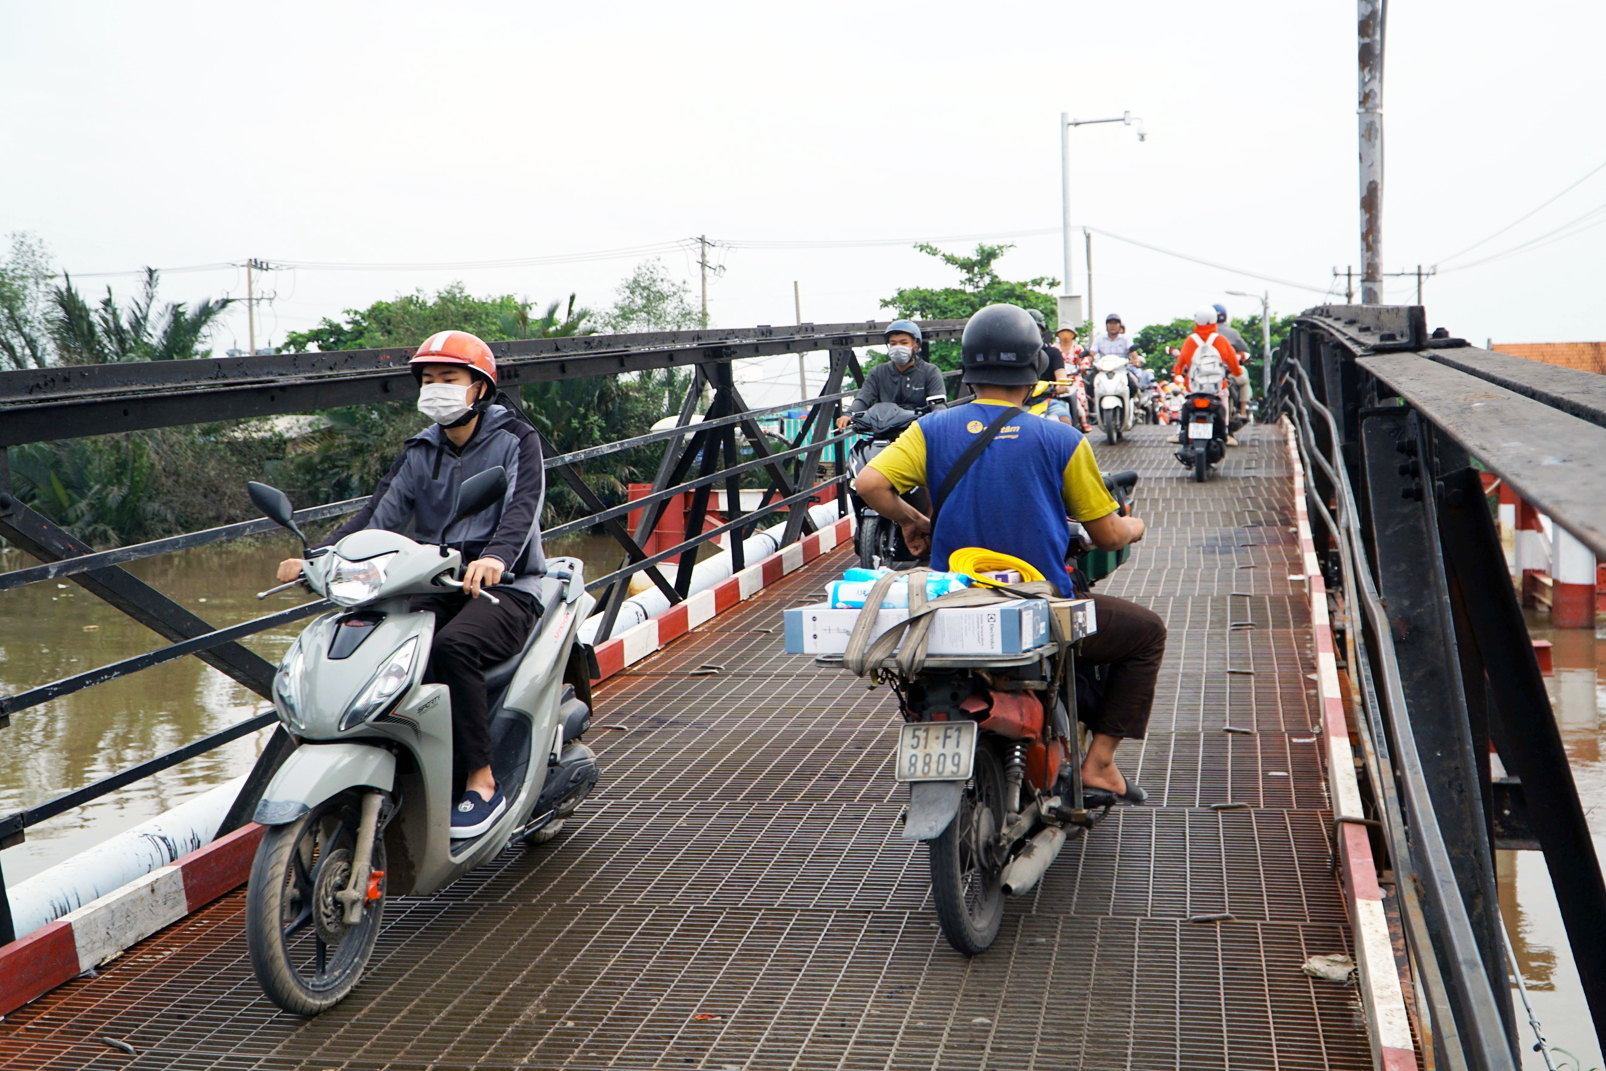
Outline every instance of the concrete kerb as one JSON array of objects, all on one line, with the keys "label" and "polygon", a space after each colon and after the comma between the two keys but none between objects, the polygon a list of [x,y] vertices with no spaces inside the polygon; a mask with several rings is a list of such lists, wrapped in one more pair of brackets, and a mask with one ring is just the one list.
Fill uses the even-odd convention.
[{"label": "concrete kerb", "polygon": [[[264,828],[253,823],[210,843],[75,910],[16,941],[0,947],[0,1017],[116,957],[125,950],[245,883]],[[614,675],[843,543],[852,541],[852,516],[831,524],[597,647],[600,680]]]},{"label": "concrete kerb", "polygon": [[1337,668],[1335,647],[1325,588],[1307,512],[1305,477],[1291,424],[1285,421],[1286,444],[1293,470],[1294,509],[1313,630],[1318,693],[1327,758],[1328,780],[1337,851],[1354,938],[1361,991],[1375,1066],[1385,1071],[1415,1071],[1418,1063],[1376,867],[1366,827],[1342,818],[1365,819]]}]

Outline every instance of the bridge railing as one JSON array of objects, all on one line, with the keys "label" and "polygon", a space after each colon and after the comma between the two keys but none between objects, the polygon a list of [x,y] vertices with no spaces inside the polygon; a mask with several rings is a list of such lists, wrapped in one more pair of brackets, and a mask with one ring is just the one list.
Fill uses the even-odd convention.
[{"label": "bridge railing", "polygon": [[[1597,1030],[1606,1025],[1606,887],[1484,492],[1480,470],[1495,473],[1606,558],[1606,378],[1483,351],[1427,327],[1423,307],[1329,306],[1306,310],[1278,355],[1266,411],[1290,418],[1307,475],[1306,491],[1318,555],[1334,606],[1335,643],[1349,678],[1352,721],[1358,731],[1373,852],[1393,869],[1399,917],[1417,985],[1417,1012],[1444,1067],[1515,1068],[1516,1035],[1493,861],[1496,847],[1538,844],[1543,850]],[[1491,777],[1491,748],[1511,778]]]},{"label": "bridge railing", "polygon": [[[619,544],[621,565],[588,581],[602,608],[596,640],[609,638],[635,574],[644,573],[672,605],[687,599],[698,548],[726,535],[734,572],[744,568],[743,541],[767,518],[785,516],[779,544],[788,545],[814,529],[808,506],[818,499],[835,497],[840,515],[846,511],[846,439],[832,422],[862,376],[854,348],[880,343],[885,324],[870,323],[586,336],[493,343],[501,386],[516,404],[521,384],[686,367],[692,377],[672,427],[561,454],[542,437],[546,473],[574,493],[588,513],[543,531],[547,540],[600,527]],[[173,642],[157,650],[0,697],[0,729],[20,710],[192,654],[264,698],[270,697],[274,667],[239,640],[333,608],[322,598],[220,630],[121,568],[134,561],[270,531],[273,522],[258,519],[98,552],[15,496],[6,459],[7,447],[90,435],[287,414],[364,403],[412,400],[418,387],[407,365],[411,349],[391,349],[0,371],[0,537],[43,562],[0,575],[0,592],[49,580],[68,579]],[[0,850],[23,842],[25,829],[276,722],[271,709],[71,792],[0,818]],[[751,408],[734,380],[733,362],[762,356],[825,350],[830,358],[821,393],[775,406]],[[654,482],[645,496],[610,504],[586,483],[580,465],[602,457],[652,446],[663,448]],[[218,833],[247,823],[262,790],[295,743],[280,726],[270,738]],[[690,495],[681,542],[652,554],[642,547],[672,501]],[[334,519],[360,509],[366,497],[300,509],[297,523]],[[790,440],[778,444],[760,422],[802,409],[804,414]],[[757,507],[743,511],[740,481],[757,472],[767,481]],[[926,341],[958,338],[962,321],[924,323]],[[15,937],[0,867],[0,945]],[[710,498],[721,485],[727,494],[723,521],[709,528]],[[672,581],[657,566],[679,556]],[[640,511],[633,532],[626,519]],[[833,472],[822,476],[828,453]]]}]

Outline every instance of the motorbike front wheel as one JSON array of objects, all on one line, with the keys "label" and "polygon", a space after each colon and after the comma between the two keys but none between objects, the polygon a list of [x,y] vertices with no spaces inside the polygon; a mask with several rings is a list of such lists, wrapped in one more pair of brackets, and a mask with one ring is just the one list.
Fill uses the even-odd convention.
[{"label": "motorbike front wheel", "polygon": [[941,931],[955,950],[967,955],[980,954],[992,944],[1000,928],[1005,903],[1001,880],[1004,860],[995,843],[1004,823],[1004,773],[997,755],[983,742],[977,746],[973,776],[965,787],[958,812],[943,833],[928,843],[933,895]]},{"label": "motorbike front wheel", "polygon": [[877,515],[862,518],[857,533],[860,566],[867,569],[873,569],[885,563],[878,560],[883,551],[883,544],[887,541],[882,529],[891,522]]},{"label": "motorbike front wheel", "polygon": [[1113,408],[1103,410],[1102,419],[1103,429],[1105,433],[1107,444],[1114,445],[1117,441],[1119,435],[1117,411]]},{"label": "motorbike front wheel", "polygon": [[[297,1015],[313,1016],[335,1005],[354,988],[370,956],[379,932],[384,902],[384,876],[377,881],[381,897],[366,902],[360,922],[347,926],[343,906],[333,894],[349,884],[361,811],[361,792],[352,789],[328,800],[294,822],[266,829],[257,852],[249,881],[246,906],[246,934],[252,968],[266,995],[278,1006]],[[382,835],[374,842],[372,870],[380,873],[386,868]]]}]

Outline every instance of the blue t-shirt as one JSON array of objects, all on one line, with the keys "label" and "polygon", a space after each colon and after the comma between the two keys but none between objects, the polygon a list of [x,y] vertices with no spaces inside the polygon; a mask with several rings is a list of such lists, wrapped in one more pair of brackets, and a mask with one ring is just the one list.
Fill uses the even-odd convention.
[{"label": "blue t-shirt", "polygon": [[[1096,520],[1118,509],[1104,485],[1091,449],[1082,434],[1067,424],[1023,413],[1006,424],[959,481],[942,506],[933,535],[931,568],[946,571],[950,554],[965,547],[979,547],[1008,554],[1030,563],[1064,595],[1074,590],[1065,559],[1069,547],[1068,514],[1078,520]],[[999,415],[999,404],[978,401],[925,416],[871,462],[902,493],[919,484],[930,488],[934,495],[969,444]]]}]

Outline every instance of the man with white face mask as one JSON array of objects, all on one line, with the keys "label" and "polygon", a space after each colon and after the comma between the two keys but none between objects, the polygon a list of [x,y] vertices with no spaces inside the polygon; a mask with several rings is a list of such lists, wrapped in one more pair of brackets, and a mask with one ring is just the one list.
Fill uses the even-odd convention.
[{"label": "man with white face mask", "polygon": [[[414,606],[432,610],[438,618],[431,662],[436,679],[447,686],[452,702],[454,757],[467,789],[451,814],[452,838],[476,837],[491,826],[507,805],[492,772],[485,670],[519,652],[529,635],[538,610],[533,587],[546,570],[539,525],[544,496],[544,468],[539,434],[509,407],[494,403],[497,379],[496,359],[484,341],[465,331],[442,331],[424,341],[409,364],[420,385],[418,409],[435,423],[410,439],[365,506],[326,540],[327,546],[356,531],[373,528],[402,532],[419,541],[460,546],[465,567],[462,591],[417,598]],[[505,469],[507,486],[501,503],[449,525],[462,481],[498,465]],[[278,567],[281,583],[300,574],[301,559],[288,559]],[[476,597],[485,588],[493,588],[499,604]]]},{"label": "man with white face mask", "polygon": [[889,324],[884,336],[887,345],[888,361],[871,369],[851,405],[849,412],[837,418],[837,430],[846,429],[853,413],[860,413],[881,402],[891,402],[920,413],[946,404],[946,389],[940,369],[920,358],[919,351],[922,336],[919,326],[910,320],[897,320]]}]

